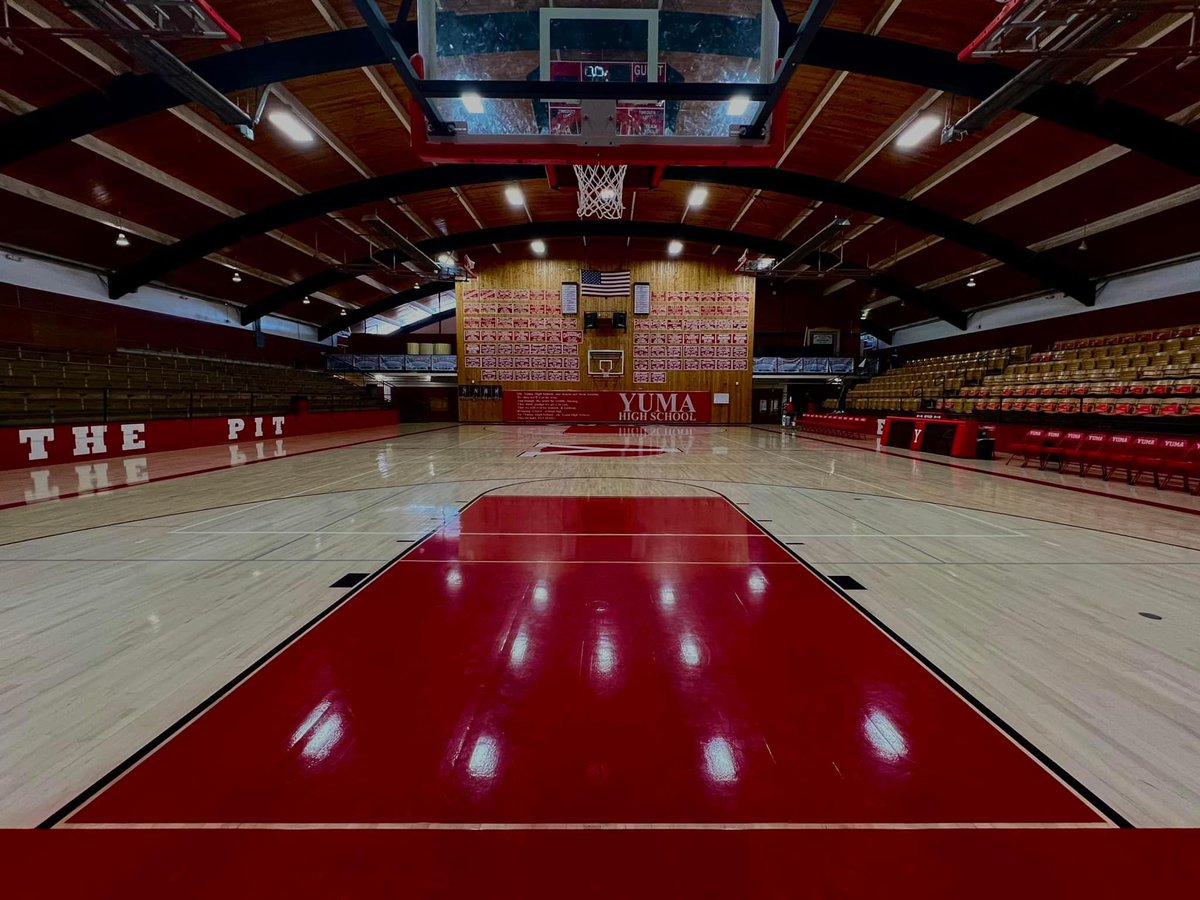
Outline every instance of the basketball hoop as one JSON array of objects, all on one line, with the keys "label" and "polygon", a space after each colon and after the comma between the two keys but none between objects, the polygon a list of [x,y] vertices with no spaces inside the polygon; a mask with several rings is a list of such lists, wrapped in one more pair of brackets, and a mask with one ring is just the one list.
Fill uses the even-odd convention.
[{"label": "basketball hoop", "polygon": [[621,219],[624,210],[623,201],[624,182],[627,166],[622,164],[618,166],[586,164],[573,166],[578,184],[578,202],[577,213],[581,218],[592,216],[604,219]]}]

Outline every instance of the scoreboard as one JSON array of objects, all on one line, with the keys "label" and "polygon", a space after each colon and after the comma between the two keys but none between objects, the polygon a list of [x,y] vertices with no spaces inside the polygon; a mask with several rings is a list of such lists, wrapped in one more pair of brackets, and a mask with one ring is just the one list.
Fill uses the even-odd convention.
[{"label": "scoreboard", "polygon": [[[551,61],[550,66],[550,81],[558,82],[646,83],[649,66],[646,62],[584,61]],[[665,133],[667,120],[667,104],[661,101],[645,103],[619,102],[617,106],[617,124],[619,133],[626,135],[646,135],[661,136]],[[573,134],[579,132],[581,111],[578,103],[562,100],[548,101],[548,119],[546,125],[550,134]],[[658,63],[656,82],[665,83],[668,77],[667,64]]]},{"label": "scoreboard", "polygon": [[[551,81],[628,83],[648,81],[648,62],[615,62],[551,61],[550,66]],[[660,62],[657,67],[657,82],[662,83],[667,80],[666,64]]]}]

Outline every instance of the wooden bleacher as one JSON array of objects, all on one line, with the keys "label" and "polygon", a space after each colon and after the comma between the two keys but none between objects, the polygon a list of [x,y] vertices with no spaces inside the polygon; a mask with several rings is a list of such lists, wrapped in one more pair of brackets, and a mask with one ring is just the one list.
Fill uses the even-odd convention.
[{"label": "wooden bleacher", "polygon": [[381,402],[362,387],[323,371],[297,369],[279,365],[143,351],[121,351],[109,354],[0,348],[0,426],[236,415],[279,415],[293,410],[295,398],[303,397],[312,412],[347,411],[380,408]]}]

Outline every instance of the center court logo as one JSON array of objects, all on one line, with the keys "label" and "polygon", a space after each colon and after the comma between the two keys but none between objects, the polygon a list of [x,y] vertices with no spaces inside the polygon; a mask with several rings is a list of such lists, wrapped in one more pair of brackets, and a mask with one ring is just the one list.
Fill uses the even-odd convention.
[{"label": "center court logo", "polygon": [[619,395],[623,408],[619,414],[618,421],[639,422],[697,422],[697,411],[689,394],[645,392],[620,392]]}]

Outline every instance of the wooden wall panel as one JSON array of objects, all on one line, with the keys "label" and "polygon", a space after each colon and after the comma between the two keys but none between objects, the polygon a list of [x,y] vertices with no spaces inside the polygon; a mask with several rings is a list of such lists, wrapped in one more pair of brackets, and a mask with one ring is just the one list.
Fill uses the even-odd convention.
[{"label": "wooden wall panel", "polygon": [[[655,260],[651,261],[586,259],[575,261],[539,259],[518,261],[485,269],[474,283],[458,285],[460,361],[460,384],[500,384],[504,390],[632,390],[717,392],[730,394],[730,405],[713,407],[713,422],[749,423],[752,379],[752,338],[754,326],[754,280],[731,272],[725,262]],[[508,379],[484,379],[482,366],[467,366],[469,320],[463,306],[464,286],[467,291],[548,291],[549,302],[558,310],[560,284],[565,281],[578,281],[580,268],[607,270],[630,269],[632,282],[649,282],[652,294],[651,307],[656,319],[664,315],[668,294],[678,295],[671,305],[687,307],[677,318],[695,321],[700,317],[701,300],[691,294],[719,292],[744,296],[745,350],[744,366],[734,371],[666,371],[664,381],[638,381],[635,377],[635,359],[641,359],[646,348],[639,346],[635,357],[635,334],[639,330],[633,312],[632,297],[614,298],[580,297],[578,316],[571,317],[570,329],[583,333],[578,348],[578,377],[570,381],[523,381]],[[619,377],[588,377],[586,361],[588,349],[622,349],[625,354],[625,374]],[[502,417],[500,400],[461,400],[459,418],[463,421],[497,421]],[[607,312],[626,311],[629,325],[625,331],[606,329],[582,332],[583,313],[591,311]],[[704,313],[705,333],[732,332],[731,328],[719,328],[721,321],[736,318]],[[565,317],[556,311],[549,314],[559,321]]]}]

